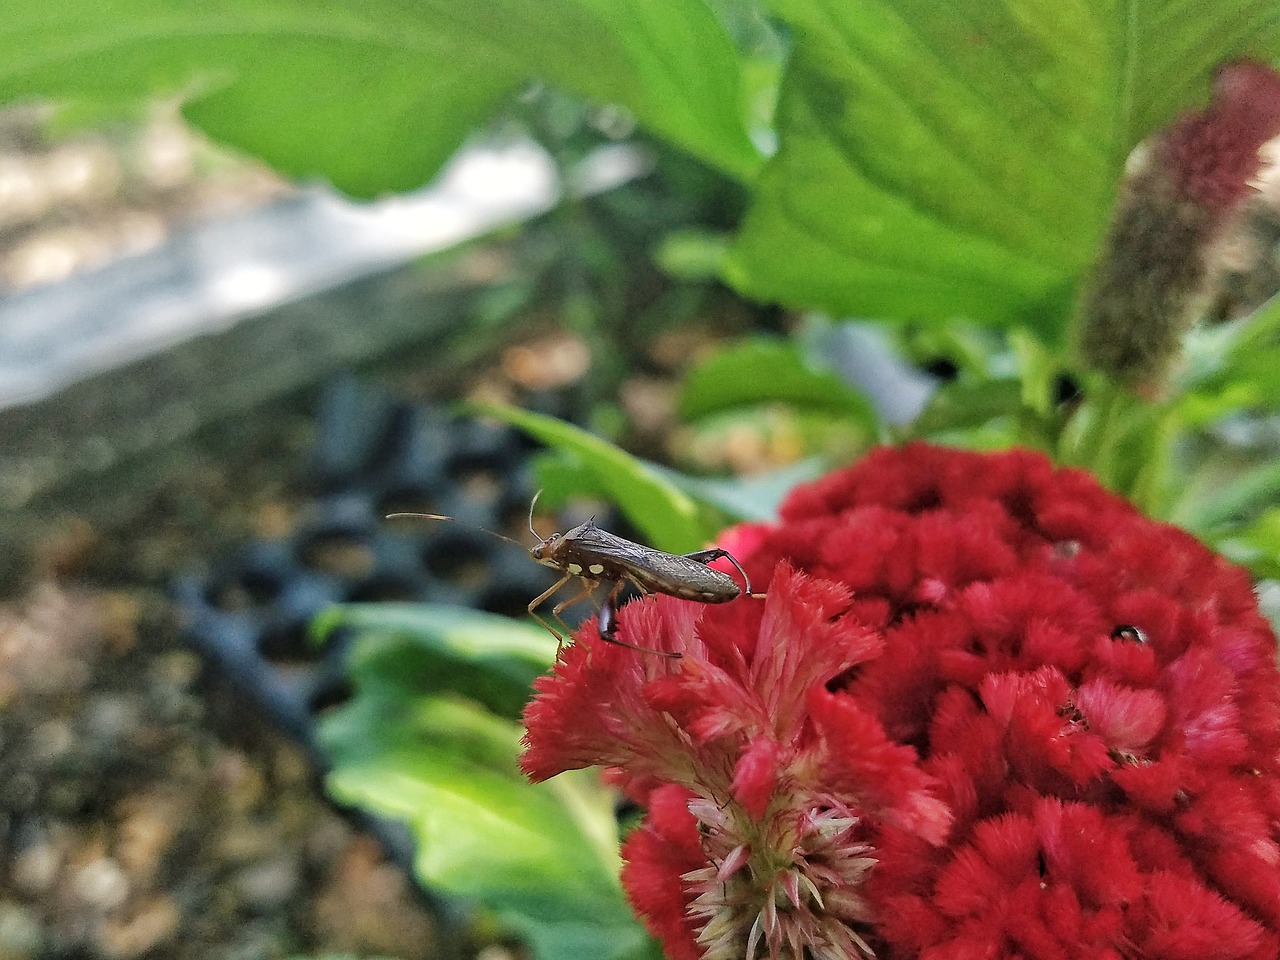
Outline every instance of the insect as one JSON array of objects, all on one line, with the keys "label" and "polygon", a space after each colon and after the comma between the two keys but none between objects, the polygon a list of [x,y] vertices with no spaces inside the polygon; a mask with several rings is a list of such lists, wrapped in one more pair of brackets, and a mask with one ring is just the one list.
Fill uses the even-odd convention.
[{"label": "insect", "polygon": [[[563,644],[565,637],[535,611],[574,578],[582,582],[582,590],[552,607],[552,615],[567,629],[560,615],[564,609],[589,597],[602,582],[613,585],[600,609],[598,632],[602,640],[629,648],[678,659],[682,654],[635,646],[617,638],[617,604],[623,588],[630,582],[643,594],[659,593],[704,603],[730,602],[744,593],[757,597],[741,564],[727,550],[712,548],[682,555],[670,554],[623,538],[596,527],[593,518],[566,531],[542,538],[533,527],[532,517],[538,494],[530,504],[528,528],[539,543],[527,549],[532,559],[563,574],[559,580],[528,604],[528,612]],[[721,557],[728,560],[742,577],[742,586],[731,576],[708,565]],[[396,513],[387,518],[408,517],[464,523],[456,518],[436,514]],[[519,543],[494,531],[476,527],[484,532],[523,548]]]}]

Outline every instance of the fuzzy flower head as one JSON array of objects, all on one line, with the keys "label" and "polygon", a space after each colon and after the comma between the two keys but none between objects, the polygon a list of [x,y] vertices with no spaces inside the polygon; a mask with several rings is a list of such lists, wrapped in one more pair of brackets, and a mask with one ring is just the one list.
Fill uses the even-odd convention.
[{"label": "fuzzy flower head", "polygon": [[655,596],[625,607],[619,635],[630,643],[684,654],[677,661],[605,644],[585,627],[528,707],[525,768],[535,780],[594,763],[614,768],[619,782],[647,807],[646,821],[625,842],[624,886],[670,958],[907,958],[1275,958],[1280,952],[1280,687],[1274,635],[1258,612],[1248,577],[1175,528],[1150,522],[1080,471],[1056,470],[1038,453],[976,454],[918,445],[876,451],[860,463],[793,492],[778,524],[737,528],[724,541],[768,594],[715,607]]},{"label": "fuzzy flower head", "polygon": [[1179,354],[1186,330],[1207,310],[1220,282],[1221,252],[1218,248],[1241,222],[1249,200],[1257,194],[1257,182],[1269,162],[1262,147],[1280,134],[1280,75],[1269,66],[1252,60],[1224,64],[1214,81],[1211,101],[1204,109],[1188,113],[1157,133],[1137,152],[1117,202],[1112,221],[1082,301],[1078,329],[1082,357],[1091,366],[1147,393],[1157,393]]},{"label": "fuzzy flower head", "polygon": [[910,747],[890,743],[875,722],[847,698],[829,694],[827,684],[881,653],[881,636],[842,614],[848,606],[848,592],[837,584],[811,579],[780,564],[765,601],[748,598],[717,608],[664,597],[628,606],[621,638],[657,650],[682,652],[678,661],[605,644],[586,626],[539,690],[525,717],[529,730],[523,767],[537,781],[567,769],[600,764],[617,768],[627,789],[650,804],[651,822],[628,841],[626,882],[633,900],[677,956],[717,958],[752,956],[856,956],[865,947],[856,929],[867,917],[860,889],[871,862],[860,812],[871,807],[936,843],[944,836],[951,814],[930,792],[932,785]]}]

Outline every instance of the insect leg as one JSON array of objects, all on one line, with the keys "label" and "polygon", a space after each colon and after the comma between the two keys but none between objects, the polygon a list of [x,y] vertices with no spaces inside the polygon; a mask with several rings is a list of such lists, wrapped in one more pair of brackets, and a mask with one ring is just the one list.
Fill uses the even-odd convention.
[{"label": "insect leg", "polygon": [[566,572],[557,582],[529,603],[527,608],[530,615],[556,638],[561,648],[565,640],[565,636],[555,630],[552,626],[535,612],[536,608],[544,602],[572,578],[574,575]]},{"label": "insect leg", "polygon": [[747,595],[763,598],[764,594],[754,594],[749,577],[737,559],[729,552],[720,548],[712,548],[683,555],[686,558],[708,565],[715,560],[722,558],[727,559],[742,577]]},{"label": "insect leg", "polygon": [[615,584],[602,606],[598,621],[598,632],[602,640],[620,646],[639,651],[675,659],[683,657],[680,652],[670,652],[656,650],[631,644],[616,638],[617,623],[615,606],[617,598],[625,584],[626,580],[620,580]]},{"label": "insect leg", "polygon": [[567,632],[572,632],[561,616],[561,611],[585,598],[590,597],[598,583],[584,578],[580,578],[584,588],[578,593],[570,598],[559,603],[553,608],[552,613],[566,629]]}]

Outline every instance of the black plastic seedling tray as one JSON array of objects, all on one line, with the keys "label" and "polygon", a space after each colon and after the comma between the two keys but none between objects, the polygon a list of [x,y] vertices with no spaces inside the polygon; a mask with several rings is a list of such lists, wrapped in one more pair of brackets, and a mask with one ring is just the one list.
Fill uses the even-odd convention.
[{"label": "black plastic seedling tray", "polygon": [[[526,551],[462,524],[385,517],[401,511],[438,513],[513,536],[523,529],[534,490],[529,460],[534,446],[515,429],[451,416],[435,405],[397,402],[382,389],[347,376],[331,383],[322,394],[309,472],[314,496],[295,532],[284,538],[252,540],[213,562],[207,573],[182,575],[172,584],[189,643],[277,726],[305,747],[319,767],[324,767],[315,740],[317,714],[346,697],[345,662],[348,644],[341,630],[323,647],[308,641],[308,626],[318,613],[335,603],[389,600],[446,603],[523,617],[528,603],[557,579],[554,572],[533,562]],[[376,821],[373,827],[396,859],[408,865],[413,851],[404,829]]]}]

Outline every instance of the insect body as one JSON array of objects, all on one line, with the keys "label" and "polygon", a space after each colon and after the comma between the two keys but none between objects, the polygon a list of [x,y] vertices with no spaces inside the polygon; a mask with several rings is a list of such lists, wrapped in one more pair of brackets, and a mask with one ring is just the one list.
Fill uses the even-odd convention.
[{"label": "insect body", "polygon": [[[681,654],[645,649],[617,639],[616,606],[623,587],[630,581],[642,594],[659,593],[704,603],[729,602],[744,593],[754,596],[747,573],[730,553],[718,547],[682,555],[670,554],[625,539],[596,527],[593,518],[563,533],[556,533],[544,539],[538,535],[531,522],[537,495],[530,506],[529,529],[539,542],[528,551],[534,560],[563,574],[558,581],[528,604],[528,612],[563,644],[564,637],[535,611],[571,580],[581,580],[582,590],[554,606],[551,614],[558,619],[562,610],[590,596],[600,583],[614,584],[600,610],[598,633],[607,642],[676,658]],[[719,558],[726,558],[744,579],[742,588],[731,576],[707,565]],[[394,514],[390,517],[408,516],[457,522],[456,518],[431,514]],[[508,537],[485,530],[497,538],[513,543]]]},{"label": "insect body", "polygon": [[622,589],[629,580],[644,594],[660,593],[703,603],[721,603],[731,601],[741,595],[742,589],[731,576],[707,565],[718,558],[727,558],[742,576],[747,594],[751,593],[750,581],[738,561],[724,549],[714,548],[683,555],[670,554],[632,542],[596,527],[592,519],[562,534],[554,534],[530,549],[531,556],[540,563],[563,572],[562,578],[530,604],[530,613],[575,576],[583,581],[583,591],[553,608],[553,615],[589,595],[601,581],[615,584],[602,606],[598,624],[602,640],[629,646],[616,638],[615,604]]}]

